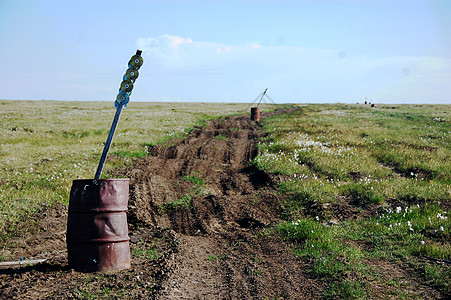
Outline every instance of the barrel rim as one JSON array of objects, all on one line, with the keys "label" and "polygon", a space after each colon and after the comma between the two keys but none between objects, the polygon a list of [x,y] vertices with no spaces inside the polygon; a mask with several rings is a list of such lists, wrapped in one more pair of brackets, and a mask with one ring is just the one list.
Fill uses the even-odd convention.
[{"label": "barrel rim", "polygon": [[130,181],[130,178],[104,178],[102,179],[74,179],[73,182],[79,182],[88,181],[92,182],[95,181],[99,182],[116,181]]},{"label": "barrel rim", "polygon": [[128,208],[124,208],[119,206],[117,207],[112,207],[104,206],[106,207],[89,208],[83,209],[85,208],[74,207],[76,208],[71,207],[68,211],[72,213],[121,213],[128,212]]},{"label": "barrel rim", "polygon": [[106,238],[86,239],[66,239],[66,244],[108,244],[123,243],[127,243],[131,240],[129,236],[125,237],[114,237]]}]

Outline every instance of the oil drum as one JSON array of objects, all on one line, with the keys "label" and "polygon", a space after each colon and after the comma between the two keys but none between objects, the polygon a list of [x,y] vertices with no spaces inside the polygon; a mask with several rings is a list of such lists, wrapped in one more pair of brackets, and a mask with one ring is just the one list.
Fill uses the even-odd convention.
[{"label": "oil drum", "polygon": [[251,120],[254,121],[259,122],[260,120],[260,112],[258,107],[251,107]]},{"label": "oil drum", "polygon": [[70,194],[66,239],[68,252],[68,262],[70,267],[77,271],[86,272],[106,271],[130,268],[130,251],[127,218],[129,190],[129,179],[82,179],[74,180]]}]

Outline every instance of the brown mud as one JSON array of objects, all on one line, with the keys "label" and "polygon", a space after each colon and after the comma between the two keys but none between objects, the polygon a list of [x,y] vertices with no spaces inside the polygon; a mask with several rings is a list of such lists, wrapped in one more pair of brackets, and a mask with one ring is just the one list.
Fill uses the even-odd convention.
[{"label": "brown mud", "polygon": [[[132,264],[131,269],[106,273],[96,273],[86,274],[73,271],[68,267],[65,239],[67,216],[67,207],[63,205],[42,209],[34,226],[17,238],[12,239],[11,255],[28,259],[47,258],[46,262],[37,265],[4,268],[0,269],[0,299],[98,298],[155,299],[320,299],[327,284],[309,273],[310,264],[295,257],[289,244],[279,239],[274,232],[275,224],[281,221],[280,205],[285,199],[276,189],[279,178],[265,173],[255,168],[251,163],[256,154],[256,145],[264,135],[258,123],[252,122],[248,115],[228,117],[210,121],[206,127],[196,128],[184,138],[149,148],[149,156],[135,161],[131,167],[115,171],[114,177],[127,177],[131,179],[128,218]],[[334,218],[339,220],[357,216],[357,211],[344,199],[342,204],[336,204]],[[292,112],[296,107],[262,114],[263,119],[273,114]]]}]

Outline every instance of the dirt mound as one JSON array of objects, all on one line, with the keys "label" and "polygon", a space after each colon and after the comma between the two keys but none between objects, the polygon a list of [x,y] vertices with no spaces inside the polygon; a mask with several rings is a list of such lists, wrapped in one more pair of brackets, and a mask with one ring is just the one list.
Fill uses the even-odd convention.
[{"label": "dirt mound", "polygon": [[[271,226],[279,221],[278,212],[282,198],[275,190],[274,179],[249,164],[256,154],[256,146],[263,134],[258,124],[250,121],[249,116],[233,116],[211,121],[203,128],[196,128],[183,139],[152,147],[149,151],[151,155],[135,162],[132,167],[115,172],[117,177],[127,177],[131,179],[128,221],[131,240],[132,269],[102,274],[86,274],[75,272],[67,267],[65,236],[67,207],[44,208],[37,226],[13,241],[17,247],[12,247],[14,254],[29,258],[49,258],[46,262],[34,266],[0,269],[0,298],[116,298],[190,299],[283,298],[320,298],[322,283],[306,274],[304,263],[295,258],[288,245],[276,237]],[[270,113],[262,114],[262,118],[278,113],[287,113],[294,109],[286,109]]]}]

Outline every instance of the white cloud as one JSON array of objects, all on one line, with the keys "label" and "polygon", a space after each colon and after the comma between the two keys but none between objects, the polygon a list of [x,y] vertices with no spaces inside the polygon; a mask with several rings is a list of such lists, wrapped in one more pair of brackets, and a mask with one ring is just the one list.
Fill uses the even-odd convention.
[{"label": "white cloud", "polygon": [[257,49],[261,48],[261,45],[257,43],[254,43],[252,46],[252,48]]},{"label": "white cloud", "polygon": [[194,42],[192,39],[164,34],[153,38],[141,38],[137,40],[138,48],[142,49],[145,56],[149,58],[158,65],[171,68],[182,68],[199,66],[211,63],[213,62],[216,56],[224,50],[231,51],[230,47],[221,44],[208,42]]}]

